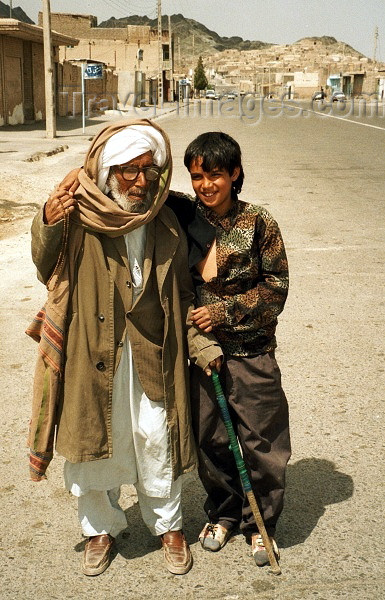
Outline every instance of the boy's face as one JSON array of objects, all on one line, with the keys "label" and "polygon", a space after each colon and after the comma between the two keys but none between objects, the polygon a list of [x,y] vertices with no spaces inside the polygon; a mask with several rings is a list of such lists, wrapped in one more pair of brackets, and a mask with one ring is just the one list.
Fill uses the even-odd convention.
[{"label": "boy's face", "polygon": [[218,168],[207,172],[202,169],[203,158],[199,158],[191,162],[189,171],[193,188],[196,194],[203,204],[211,209],[221,217],[232,207],[232,199],[231,195],[232,183],[238,178],[240,171],[239,167],[235,168],[232,176],[224,169]]}]

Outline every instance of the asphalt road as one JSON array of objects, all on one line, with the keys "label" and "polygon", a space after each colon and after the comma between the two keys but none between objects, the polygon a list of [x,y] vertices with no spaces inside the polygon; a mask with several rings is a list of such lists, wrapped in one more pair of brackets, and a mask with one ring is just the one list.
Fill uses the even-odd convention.
[{"label": "asphalt road", "polygon": [[[202,509],[204,494],[196,477],[186,481],[184,499],[185,529],[195,560],[191,573],[181,577],[169,575],[163,568],[161,551],[142,523],[132,488],[125,488],[122,501],[127,510],[128,530],[119,542],[117,555],[106,573],[94,579],[84,577],[80,571],[82,540],[76,517],[76,501],[63,490],[61,457],[54,459],[46,482],[34,484],[28,480],[25,440],[28,423],[36,345],[22,333],[46,296],[42,285],[37,282],[29,255],[29,222],[36,205],[43,202],[49,189],[72,166],[79,165],[90,135],[99,128],[101,119],[92,122],[84,137],[79,130],[60,131],[59,140],[47,141],[35,132],[19,128],[0,131],[0,197],[16,219],[2,222],[6,233],[0,241],[0,348],[2,445],[0,597],[9,599],[130,598],[170,598],[238,600],[255,598],[281,600],[358,598],[365,600],[384,598],[384,436],[383,432],[385,228],[384,181],[385,118],[381,115],[364,117],[322,114],[285,110],[260,116],[260,106],[251,120],[236,114],[208,117],[173,113],[159,120],[171,137],[175,164],[173,188],[189,191],[190,183],[182,161],[185,145],[203,131],[220,129],[236,137],[242,146],[246,176],[242,199],[266,206],[280,224],[290,261],[291,289],[278,329],[278,358],[290,407],[293,455],[289,465],[286,504],[277,532],[283,574],[279,578],[254,566],[249,548],[239,534],[218,554],[204,552],[196,540],[205,519]],[[27,155],[64,143],[70,148],[32,164],[23,161]]]}]

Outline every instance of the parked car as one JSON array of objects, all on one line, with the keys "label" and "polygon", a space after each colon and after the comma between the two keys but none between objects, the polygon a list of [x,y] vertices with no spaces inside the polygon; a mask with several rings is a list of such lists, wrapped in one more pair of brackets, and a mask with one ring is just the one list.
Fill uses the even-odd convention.
[{"label": "parked car", "polygon": [[315,93],[314,92],[312,99],[314,101],[321,101],[325,99],[326,95],[324,91],[319,91]]},{"label": "parked car", "polygon": [[235,99],[237,94],[234,92],[230,92],[227,94],[227,98],[233,100]]},{"label": "parked car", "polygon": [[332,95],[331,100],[332,98],[332,102],[339,101],[346,101],[346,95],[341,91],[335,91]]},{"label": "parked car", "polygon": [[211,90],[207,90],[205,95],[206,99],[215,99],[216,97],[215,91],[210,89]]}]

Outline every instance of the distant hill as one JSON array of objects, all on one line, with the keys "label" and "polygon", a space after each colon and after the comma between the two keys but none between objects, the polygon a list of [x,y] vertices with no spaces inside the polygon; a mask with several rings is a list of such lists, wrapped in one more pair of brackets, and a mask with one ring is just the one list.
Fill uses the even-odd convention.
[{"label": "distant hill", "polygon": [[[229,49],[244,50],[263,50],[272,47],[277,44],[257,41],[244,40],[239,36],[223,37],[209,29],[201,23],[192,19],[185,18],[182,14],[173,14],[171,18],[171,24],[174,36],[179,49],[178,39],[180,43],[180,51],[182,58],[191,57],[192,54],[206,56]],[[125,27],[129,25],[145,25],[157,29],[157,19],[151,19],[146,16],[135,15],[118,19],[113,17],[99,24],[98,27]],[[293,46],[305,41],[322,43],[331,52],[341,52],[342,46],[347,53],[361,57],[364,56],[349,45],[339,41],[329,35],[319,37],[310,37],[302,38],[293,44]],[[168,16],[162,15],[162,28],[168,30]]]},{"label": "distant hill", "polygon": [[343,47],[345,52],[354,55],[360,56],[361,57],[365,55],[357,51],[349,45],[343,42],[336,40],[336,38],[329,36],[322,36],[320,37],[308,37],[302,38],[294,43],[297,44],[307,41],[312,42],[320,42],[324,45],[328,47],[330,51],[340,52]]},{"label": "distant hill", "polygon": [[[259,41],[242,40],[244,39],[238,36],[228,37],[223,37],[212,31],[202,24],[192,19],[187,19],[181,14],[171,15],[171,24],[175,39],[180,39],[180,49],[182,56],[191,55],[193,49],[196,56],[201,55],[207,55],[228,49],[250,50],[270,47],[272,44]],[[129,25],[146,25],[157,29],[157,19],[151,19],[146,16],[141,16],[136,15],[118,19],[113,17],[99,24],[99,27],[125,27]],[[163,14],[162,21],[162,29],[168,29],[168,17]]]},{"label": "distant hill", "polygon": [[[12,18],[16,19],[25,23],[34,24],[34,21],[31,20],[23,10],[23,9],[19,7],[14,7],[16,8],[12,8]],[[10,18],[10,6],[0,1],[0,18]]]}]

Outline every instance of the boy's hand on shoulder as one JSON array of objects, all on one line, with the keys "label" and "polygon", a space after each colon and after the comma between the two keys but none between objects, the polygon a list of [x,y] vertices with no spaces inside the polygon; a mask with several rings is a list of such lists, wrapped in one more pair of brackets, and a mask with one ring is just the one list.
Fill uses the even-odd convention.
[{"label": "boy's hand on shoulder", "polygon": [[191,315],[192,322],[205,332],[208,333],[212,331],[212,326],[211,317],[209,312],[206,306],[202,306],[192,310]]}]

